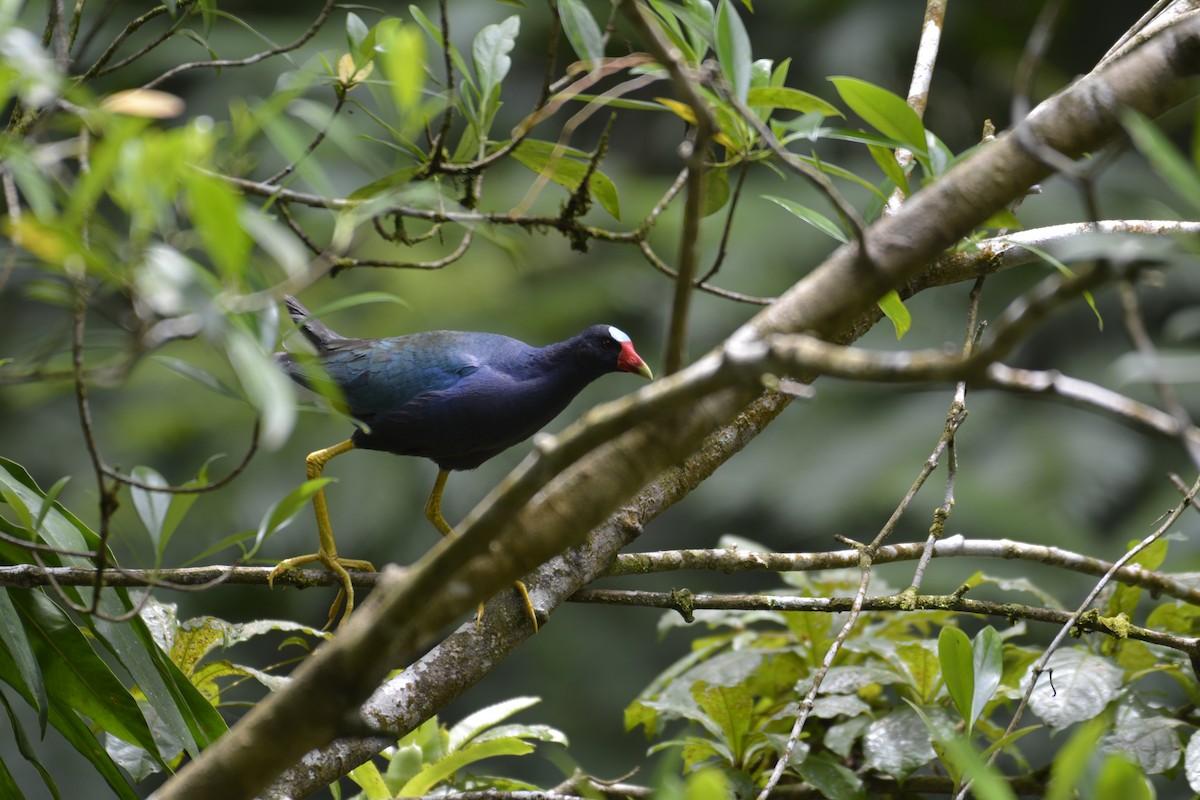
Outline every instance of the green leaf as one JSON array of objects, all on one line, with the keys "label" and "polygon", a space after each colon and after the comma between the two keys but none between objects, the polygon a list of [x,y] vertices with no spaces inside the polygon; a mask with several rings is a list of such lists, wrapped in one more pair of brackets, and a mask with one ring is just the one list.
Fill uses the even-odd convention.
[{"label": "green leaf", "polygon": [[[578,152],[568,148],[560,148],[553,143],[526,138],[511,154],[518,163],[537,173],[546,175],[548,179],[566,188],[573,193],[577,191],[588,170],[588,165],[575,159],[574,154]],[[616,219],[620,220],[620,205],[616,186],[610,178],[598,170],[593,170],[588,178],[588,190],[606,211]]]},{"label": "green leaf", "polygon": [[43,676],[25,629],[9,594],[9,589],[4,588],[0,590],[0,648],[6,651],[31,701],[31,705],[37,713],[40,733],[44,738],[49,712],[49,705]]},{"label": "green leaf", "polygon": [[[170,508],[172,496],[168,493],[151,491],[135,486],[130,489],[135,509],[142,523],[149,534],[156,553],[161,553],[160,543],[166,517]],[[131,473],[131,477],[138,482],[156,487],[168,487],[168,483],[162,475],[148,466],[136,466]]]},{"label": "green leaf", "polygon": [[195,231],[213,263],[225,277],[240,285],[248,264],[248,259],[253,243],[240,221],[243,200],[232,187],[219,178],[196,171],[186,172],[185,187]]},{"label": "green leaf", "polygon": [[968,736],[974,724],[981,716],[987,704],[1000,684],[1003,677],[1002,641],[996,630],[990,624],[978,632],[972,643],[972,665],[974,677],[974,687],[968,722]]},{"label": "green leaf", "polygon": [[775,203],[787,210],[795,216],[840,242],[844,244],[849,241],[848,237],[837,224],[827,217],[812,209],[790,200],[775,196],[763,195],[762,198]]},{"label": "green leaf", "polygon": [[263,445],[270,449],[275,449],[282,445],[290,434],[295,422],[296,408],[290,382],[274,362],[249,335],[239,329],[231,327],[226,330],[225,341],[226,351],[250,402],[261,415],[261,438]]},{"label": "green leaf", "polygon": [[1075,795],[1075,790],[1088,770],[1097,746],[1107,724],[1100,718],[1094,718],[1082,724],[1057,752],[1051,765],[1051,773],[1044,800],[1071,800]]},{"label": "green leaf", "polygon": [[[44,675],[48,692],[57,700],[76,710],[104,730],[128,742],[139,745],[157,757],[155,742],[135,700],[116,677],[106,663],[98,657],[86,639],[70,618],[40,592],[31,592],[13,599],[20,613],[33,650]],[[167,768],[160,760],[160,768]]]},{"label": "green leaf", "polygon": [[775,109],[782,109],[804,113],[819,113],[827,117],[834,116],[840,117],[844,116],[839,109],[816,95],[790,88],[769,86],[749,89],[746,104],[752,108],[765,107]]},{"label": "green leaf", "polygon": [[[3,704],[13,731],[18,751],[37,771],[47,789],[55,800],[61,800],[61,795],[51,773],[41,762],[35,748],[26,734],[7,697],[0,691],[0,704]],[[0,796],[17,798],[26,796],[19,788],[5,765],[0,760]],[[45,724],[43,721],[41,735],[44,740]]]},{"label": "green leaf", "polygon": [[704,172],[704,204],[701,216],[709,216],[722,209],[729,200],[731,193],[727,168],[710,168]]},{"label": "green leaf", "polygon": [[753,702],[748,690],[742,685],[725,686],[709,685],[703,681],[697,681],[692,687],[691,694],[703,712],[700,722],[728,747],[734,764],[740,763],[745,752],[748,738],[752,727]]},{"label": "green leaf", "polygon": [[912,321],[911,315],[896,291],[892,290],[885,295],[877,303],[881,310],[893,324],[898,340],[902,338],[911,327]]},{"label": "green leaf", "polygon": [[602,31],[583,0],[559,0],[558,9],[564,32],[573,49],[581,61],[595,63],[604,58],[604,47]]},{"label": "green leaf", "polygon": [[[441,28],[433,23],[417,5],[409,5],[408,10],[415,21],[437,45],[440,52],[446,45]],[[475,86],[473,78],[460,52],[454,44],[450,42],[449,46],[452,63],[465,81],[473,87]]]},{"label": "green leaf", "polygon": [[975,680],[970,639],[959,628],[947,627],[941,630],[938,640],[938,655],[944,681],[949,694],[962,719],[966,722],[969,736],[973,724],[972,705],[975,692]]},{"label": "green leaf", "polygon": [[721,770],[715,767],[706,767],[689,774],[685,782],[684,800],[712,800],[716,798],[727,798],[736,796],[729,779]]},{"label": "green leaf", "polygon": [[940,739],[942,761],[952,764],[953,772],[960,776],[960,780],[972,782],[971,795],[979,800],[1016,800],[1016,795],[1000,771],[989,765],[986,761],[967,740],[956,738]]},{"label": "green leaf", "polygon": [[911,194],[907,176],[896,160],[893,150],[878,145],[868,144],[868,150],[873,159],[889,179],[907,196]]},{"label": "green leaf", "polygon": [[932,704],[935,699],[941,675],[937,656],[923,642],[913,642],[897,646],[896,654],[904,665],[909,676],[911,685],[916,692],[922,704]]},{"label": "green leaf", "polygon": [[720,0],[716,17],[716,50],[719,64],[737,99],[746,102],[751,82],[752,62],[751,42],[744,26],[730,0]]},{"label": "green leaf", "polygon": [[883,134],[901,142],[916,155],[923,158],[927,156],[927,146],[924,126],[920,119],[904,99],[887,90],[856,78],[837,76],[829,78],[846,104],[867,123]]},{"label": "green leaf", "polygon": [[376,30],[376,37],[381,53],[379,60],[390,90],[393,102],[407,128],[420,125],[422,117],[414,112],[419,106],[426,79],[425,61],[426,57],[425,42],[419,31],[395,18],[389,18],[380,23]]},{"label": "green leaf", "polygon": [[368,26],[364,23],[360,17],[352,12],[348,12],[346,22],[346,33],[349,49],[352,54],[359,51],[369,35],[369,31]]},{"label": "green leaf", "polygon": [[499,23],[486,26],[480,31],[473,42],[472,55],[479,84],[479,95],[485,107],[494,102],[491,97],[511,69],[511,58],[509,54],[514,47],[520,27],[520,17],[513,15]]},{"label": "green leaf", "polygon": [[1156,795],[1145,774],[1138,765],[1119,754],[1112,754],[1105,759],[1096,781],[1094,796],[1104,798],[1121,798],[1121,800],[1154,800]]},{"label": "green leaf", "polygon": [[516,713],[539,703],[541,698],[530,696],[522,696],[503,701],[484,708],[470,714],[450,729],[448,747],[449,751],[455,751],[484,731]]},{"label": "green leaf", "polygon": [[373,762],[367,761],[349,773],[349,777],[363,789],[366,800],[391,800],[395,795],[388,787],[382,775]]},{"label": "green leaf", "polygon": [[809,756],[799,765],[800,776],[823,796],[832,800],[863,800],[866,796],[862,779],[842,764],[828,752],[823,751]]},{"label": "green leaf", "polygon": [[1164,133],[1146,117],[1131,109],[1125,109],[1121,115],[1121,121],[1136,147],[1149,162],[1154,171],[1196,212],[1200,211],[1200,178],[1195,167],[1179,152]]},{"label": "green leaf", "polygon": [[323,477],[308,480],[293,489],[283,498],[269,508],[259,525],[254,542],[246,557],[253,556],[265,540],[282,528],[286,527],[313,496],[333,479]]},{"label": "green leaf", "polygon": [[489,741],[469,744],[425,768],[401,788],[398,797],[412,797],[424,795],[437,785],[452,778],[458,770],[483,759],[507,755],[526,755],[534,751],[534,746],[519,739],[499,739]]},{"label": "green leaf", "polygon": [[[1074,273],[1067,265],[1047,251],[1026,243],[1012,242],[1015,246],[1024,248],[1048,263],[1065,276],[1073,277]],[[1097,318],[1099,330],[1103,331],[1103,319],[1095,302],[1093,295],[1090,291],[1084,291],[1082,295]]]},{"label": "green leaf", "polygon": [[235,390],[226,385],[210,372],[194,365],[176,358],[156,354],[151,356],[151,359],[173,372],[198,383],[216,393],[229,398],[241,400],[242,398]]}]

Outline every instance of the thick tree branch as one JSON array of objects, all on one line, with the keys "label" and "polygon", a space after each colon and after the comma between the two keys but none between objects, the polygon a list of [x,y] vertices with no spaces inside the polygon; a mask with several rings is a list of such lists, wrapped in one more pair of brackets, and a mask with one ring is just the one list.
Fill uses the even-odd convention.
[{"label": "thick tree branch", "polygon": [[[458,538],[442,542],[403,579],[386,582],[336,636],[298,669],[288,687],[258,703],[231,731],[173,777],[159,792],[160,799],[252,796],[311,748],[325,746],[349,726],[344,723],[392,667],[406,663],[449,621],[555,553],[577,542],[649,481],[695,452],[714,431],[722,432],[754,398],[755,392],[711,384],[699,399],[689,381],[707,381],[714,354],[672,377],[671,392],[692,402],[652,413],[636,401],[607,425],[616,437],[584,454],[564,447],[570,457],[539,453],[524,463],[465,523]],[[734,335],[742,344],[772,333],[808,330],[833,339],[845,338],[860,315],[888,290],[916,276],[930,260],[1049,173],[1047,166],[1024,151],[1014,135],[1005,135],[957,165],[939,180],[917,193],[895,214],[870,226],[865,243],[870,258],[858,258],[857,245],[845,246]],[[1118,112],[1128,106],[1153,117],[1174,103],[1178,80],[1200,69],[1200,21],[1188,20],[1099,72],[1087,76],[1044,103],[1022,123],[1032,137],[1072,158],[1102,146],[1118,131]],[[554,479],[535,488],[525,479],[544,470]],[[654,385],[634,397],[650,399],[662,392]],[[580,428],[562,442],[587,438]],[[641,495],[664,490],[660,479]],[[432,667],[424,662],[408,671],[425,673]]]}]

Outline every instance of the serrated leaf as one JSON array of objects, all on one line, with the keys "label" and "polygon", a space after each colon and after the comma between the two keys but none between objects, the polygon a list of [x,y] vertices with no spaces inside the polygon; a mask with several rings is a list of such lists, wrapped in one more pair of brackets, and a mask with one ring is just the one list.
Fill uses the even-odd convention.
[{"label": "serrated leaf", "polygon": [[719,64],[736,98],[745,103],[750,88],[752,68],[752,57],[751,42],[744,26],[735,8],[729,0],[719,0],[715,22],[716,50]]},{"label": "serrated leaf", "polygon": [[905,147],[919,157],[927,158],[927,146],[924,126],[921,120],[904,99],[887,90],[857,78],[835,76],[828,78],[835,86],[844,103],[866,122],[882,134],[903,143]]},{"label": "serrated leaf", "polygon": [[603,35],[599,26],[582,0],[559,0],[558,9],[564,32],[574,51],[581,61],[595,63],[604,57]]}]

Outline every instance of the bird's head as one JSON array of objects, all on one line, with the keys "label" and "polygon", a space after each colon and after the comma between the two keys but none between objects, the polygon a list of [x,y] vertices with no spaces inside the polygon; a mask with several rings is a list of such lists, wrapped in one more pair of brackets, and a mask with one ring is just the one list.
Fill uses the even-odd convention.
[{"label": "bird's head", "polygon": [[636,351],[629,336],[615,326],[607,325],[595,325],[586,330],[581,336],[584,348],[592,353],[610,371],[623,371],[639,375],[652,380],[653,374],[648,366]]}]

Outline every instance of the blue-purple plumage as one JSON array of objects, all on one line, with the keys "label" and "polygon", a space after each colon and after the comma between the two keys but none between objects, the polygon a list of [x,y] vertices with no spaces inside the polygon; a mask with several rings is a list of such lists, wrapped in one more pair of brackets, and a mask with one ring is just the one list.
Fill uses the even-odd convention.
[{"label": "blue-purple plumage", "polygon": [[[446,470],[472,469],[502,451],[532,435],[557,416],[585,386],[603,374],[619,370],[651,376],[625,335],[611,326],[594,325],[568,341],[537,348],[508,337],[492,334],[449,331],[435,331],[382,339],[350,339],[338,335],[312,317],[296,299],[285,299],[290,313],[317,351],[316,357],[329,379],[339,386],[350,413],[367,425],[352,436],[355,447],[429,458]],[[312,385],[312,374],[302,358],[280,353],[276,358],[287,374],[302,385]]]}]

